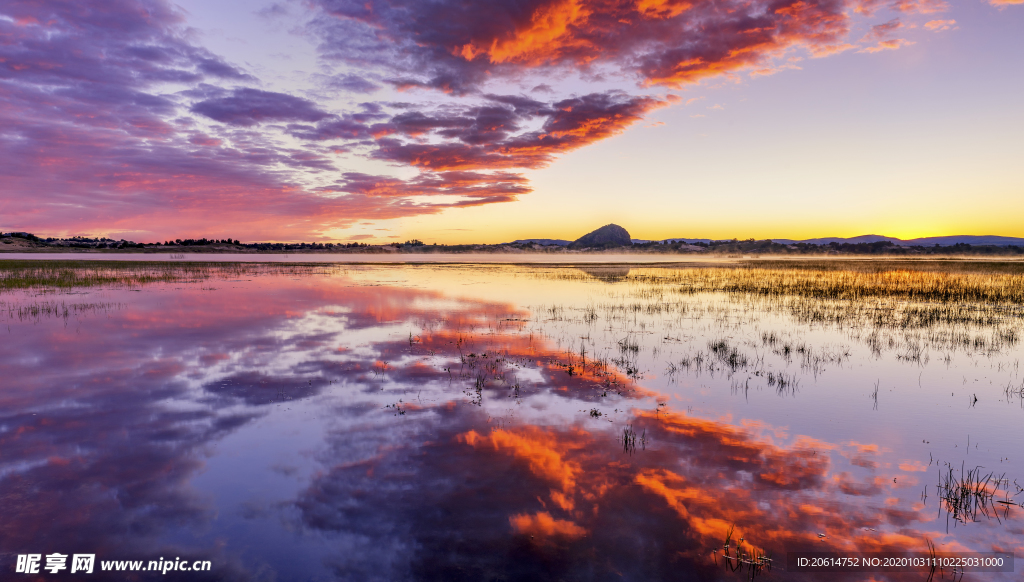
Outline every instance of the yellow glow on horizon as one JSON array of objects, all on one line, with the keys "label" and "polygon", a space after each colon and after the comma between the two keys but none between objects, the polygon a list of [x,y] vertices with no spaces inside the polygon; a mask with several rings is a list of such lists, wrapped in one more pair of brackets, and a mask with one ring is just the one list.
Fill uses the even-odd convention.
[{"label": "yellow glow on horizon", "polygon": [[735,214],[717,212],[695,215],[672,209],[661,213],[641,202],[619,212],[586,211],[574,212],[571,205],[552,197],[547,199],[535,193],[518,202],[466,209],[455,209],[436,215],[396,221],[393,234],[401,234],[397,242],[415,238],[429,244],[499,244],[519,239],[542,238],[574,240],[606,224],[613,223],[623,227],[636,239],[660,240],[678,238],[723,240],[732,239],[785,239],[800,240],[830,237],[849,238],[866,235],[879,235],[907,240],[919,238],[966,235],[1024,237],[1024,224],[1016,218],[1024,214],[1024,202],[1004,205],[1005,212],[994,213],[984,208],[967,205],[922,209],[909,202],[886,212],[872,211],[853,213],[838,205],[815,216],[821,209],[811,209],[801,214],[785,208],[770,214],[766,211]]}]

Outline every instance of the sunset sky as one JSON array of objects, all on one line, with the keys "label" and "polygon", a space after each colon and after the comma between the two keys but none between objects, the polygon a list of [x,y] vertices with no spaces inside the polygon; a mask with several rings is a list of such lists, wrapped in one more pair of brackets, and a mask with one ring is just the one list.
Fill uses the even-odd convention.
[{"label": "sunset sky", "polygon": [[638,238],[800,238],[878,234],[907,238],[961,234],[1024,235],[1024,0],[303,0],[272,2],[229,0],[6,0],[0,4],[0,231],[25,230],[44,236],[106,236],[147,242],[186,237],[238,238],[244,241],[497,242],[536,237],[572,239],[613,221]]}]

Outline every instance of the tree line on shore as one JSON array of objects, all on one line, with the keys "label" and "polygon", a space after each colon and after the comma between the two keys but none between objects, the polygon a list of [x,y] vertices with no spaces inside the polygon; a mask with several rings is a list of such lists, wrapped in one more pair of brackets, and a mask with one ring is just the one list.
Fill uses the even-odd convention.
[{"label": "tree line on shore", "polygon": [[420,253],[501,252],[505,251],[561,253],[606,250],[651,253],[697,253],[763,255],[892,255],[902,256],[927,255],[1011,256],[1024,254],[1024,246],[973,245],[962,243],[949,246],[905,246],[886,241],[867,243],[847,243],[831,242],[827,244],[801,243],[782,244],[771,240],[740,239],[687,242],[678,240],[637,243],[613,249],[583,248],[569,249],[561,245],[547,245],[523,242],[499,244],[426,244],[416,238],[402,243],[372,244],[357,242],[340,243],[330,242],[256,242],[244,243],[234,238],[190,238],[151,243],[142,243],[121,239],[78,237],[63,238],[41,237],[25,232],[0,233],[0,240],[21,239],[30,243],[33,248],[116,250],[145,251],[149,252],[191,250],[214,252],[262,252],[300,251],[315,252],[394,252]]}]

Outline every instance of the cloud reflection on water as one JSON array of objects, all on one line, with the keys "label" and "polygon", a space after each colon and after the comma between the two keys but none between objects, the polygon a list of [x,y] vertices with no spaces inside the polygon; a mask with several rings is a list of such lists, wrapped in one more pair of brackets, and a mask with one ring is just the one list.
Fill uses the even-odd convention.
[{"label": "cloud reflection on water", "polygon": [[[197,475],[229,461],[217,455],[218,443],[263,421],[279,429],[304,422],[281,414],[282,407],[304,407],[328,419],[310,470],[295,497],[270,505],[272,536],[323,535],[328,547],[319,557],[328,573],[339,579],[714,579],[720,575],[710,557],[732,526],[748,545],[775,553],[802,550],[921,551],[932,533],[933,510],[898,502],[901,490],[918,482],[879,460],[880,443],[833,442],[796,434],[765,422],[702,418],[658,405],[667,398],[601,361],[563,349],[527,325],[536,316],[519,305],[397,285],[362,286],[349,277],[298,280],[266,276],[254,282],[206,291],[153,287],[138,294],[116,291],[127,307],[68,325],[56,320],[12,323],[15,338],[0,355],[0,374],[10,380],[0,392],[0,497],[6,510],[0,533],[2,552],[95,552],[107,559],[193,555],[218,562],[218,579],[261,579],[240,556],[249,541],[246,534],[217,525],[231,508],[194,485]],[[650,442],[630,455],[618,440],[627,423]],[[213,549],[198,542],[212,532],[222,543]],[[270,562],[280,579],[288,579],[288,564]],[[596,419],[586,412],[594,406],[606,412]]]}]

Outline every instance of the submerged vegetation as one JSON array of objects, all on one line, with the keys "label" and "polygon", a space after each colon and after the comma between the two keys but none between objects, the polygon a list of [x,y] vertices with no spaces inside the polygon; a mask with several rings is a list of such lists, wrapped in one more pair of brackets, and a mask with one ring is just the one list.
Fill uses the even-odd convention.
[{"label": "submerged vegetation", "polygon": [[27,304],[15,303],[10,304],[0,301],[0,322],[11,321],[32,321],[47,318],[63,319],[66,323],[72,319],[87,315],[93,315],[99,313],[107,313],[114,310],[120,309],[124,306],[119,303],[70,303],[63,301],[36,301]]},{"label": "submerged vegetation", "polygon": [[[748,580],[753,580],[760,575],[771,571],[772,563],[772,555],[756,548],[744,549],[744,538],[740,538],[734,549],[732,545],[732,538],[735,526],[730,526],[721,550],[722,562],[726,570],[733,572],[742,571]],[[719,558],[719,549],[712,551],[713,560],[717,563]]]}]

